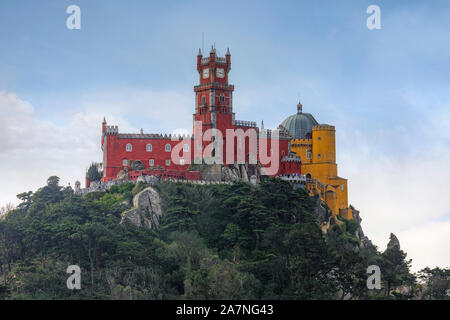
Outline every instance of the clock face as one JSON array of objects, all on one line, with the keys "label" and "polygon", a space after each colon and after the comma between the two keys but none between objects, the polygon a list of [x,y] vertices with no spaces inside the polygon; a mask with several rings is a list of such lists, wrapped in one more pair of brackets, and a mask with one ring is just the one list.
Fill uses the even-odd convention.
[{"label": "clock face", "polygon": [[223,68],[217,68],[216,72],[216,76],[219,78],[224,78],[225,74],[225,72]]},{"label": "clock face", "polygon": [[205,79],[209,77],[209,68],[205,68],[204,70],[203,68],[203,78]]}]

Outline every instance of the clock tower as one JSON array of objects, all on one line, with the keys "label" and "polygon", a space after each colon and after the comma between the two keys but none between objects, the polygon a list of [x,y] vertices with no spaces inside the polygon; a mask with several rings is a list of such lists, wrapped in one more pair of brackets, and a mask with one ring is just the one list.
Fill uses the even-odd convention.
[{"label": "clock tower", "polygon": [[[200,121],[202,124],[201,128],[202,134],[209,129],[218,129],[225,136],[226,130],[234,128],[234,117],[232,99],[232,92],[235,90],[233,85],[228,84],[228,75],[231,68],[231,55],[228,48],[225,57],[220,57],[216,55],[216,49],[212,47],[208,57],[203,57],[200,48],[197,58],[197,70],[199,74],[199,85],[194,87],[195,97],[195,112],[193,116],[194,121]],[[215,141],[216,130],[212,130],[212,140]]]}]

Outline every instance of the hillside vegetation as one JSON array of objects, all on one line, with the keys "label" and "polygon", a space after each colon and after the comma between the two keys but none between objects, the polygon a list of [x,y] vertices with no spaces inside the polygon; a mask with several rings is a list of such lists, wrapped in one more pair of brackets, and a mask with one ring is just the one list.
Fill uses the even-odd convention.
[{"label": "hillside vegetation", "polygon": [[[374,247],[362,248],[355,234],[359,226],[354,221],[340,221],[323,234],[314,212],[316,202],[301,189],[294,190],[290,184],[276,179],[270,179],[255,187],[245,183],[229,185],[197,185],[163,182],[155,186],[164,200],[166,212],[155,230],[137,227],[128,222],[120,223],[123,212],[130,209],[133,197],[147,185],[126,183],[105,193],[91,193],[81,197],[73,194],[73,189],[60,187],[58,177],[50,177],[46,185],[34,193],[28,192],[18,195],[22,202],[0,222],[0,299],[352,299],[411,298],[419,290],[415,278],[410,272],[406,254],[397,247],[381,253]],[[446,286],[436,287],[433,281],[449,277],[448,270],[423,270],[422,280],[429,283],[426,298],[445,298]],[[382,290],[368,290],[366,268],[373,264],[381,266],[383,285]],[[81,290],[69,290],[66,286],[67,275],[66,270],[69,265],[78,265],[81,269]],[[394,289],[402,285],[412,288],[408,293],[400,293]]]}]

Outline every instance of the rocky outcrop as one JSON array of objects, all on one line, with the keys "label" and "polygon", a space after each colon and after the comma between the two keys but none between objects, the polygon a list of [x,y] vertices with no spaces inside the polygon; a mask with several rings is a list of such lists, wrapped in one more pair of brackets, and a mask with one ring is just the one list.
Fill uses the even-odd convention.
[{"label": "rocky outcrop", "polygon": [[391,249],[396,248],[400,249],[400,244],[398,239],[392,232],[390,235],[390,240],[388,244],[387,245],[387,250]]},{"label": "rocky outcrop", "polygon": [[116,180],[120,181],[124,181],[128,180],[128,168],[126,167],[120,171],[117,175]]},{"label": "rocky outcrop", "polygon": [[231,164],[227,166],[223,165],[216,164],[208,165],[203,164],[194,168],[200,172],[200,179],[206,181],[217,181],[232,182],[239,181],[250,182],[255,184],[261,181],[261,166],[258,164]]},{"label": "rocky outcrop", "polygon": [[353,216],[354,220],[358,223],[359,226],[356,232],[356,236],[360,241],[360,246],[361,248],[365,248],[374,247],[374,246],[371,240],[366,236],[365,235],[361,226],[361,222],[362,220],[360,216],[360,212],[357,210],[353,209]]},{"label": "rocky outcrop", "polygon": [[152,187],[149,187],[138,193],[134,198],[133,201],[134,208],[126,211],[122,215],[122,219],[120,223],[123,224],[127,219],[136,226],[143,227],[151,229],[156,227],[159,225],[161,217],[165,210],[165,207],[161,197],[157,190]]}]

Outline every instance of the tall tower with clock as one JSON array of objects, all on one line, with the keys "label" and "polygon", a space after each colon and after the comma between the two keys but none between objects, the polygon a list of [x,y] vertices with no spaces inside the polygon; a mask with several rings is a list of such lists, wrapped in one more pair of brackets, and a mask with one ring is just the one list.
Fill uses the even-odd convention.
[{"label": "tall tower with clock", "polygon": [[[195,112],[193,116],[194,121],[199,121],[203,124],[201,126],[202,134],[209,129],[218,129],[224,135],[227,129],[234,128],[234,118],[232,96],[234,89],[233,85],[228,84],[228,75],[231,68],[231,55],[228,48],[225,57],[220,57],[216,55],[216,49],[212,47],[208,57],[203,57],[202,53],[200,49],[197,58],[197,70],[199,74],[199,85],[194,87],[195,97]],[[214,140],[216,130],[212,130]]]}]

